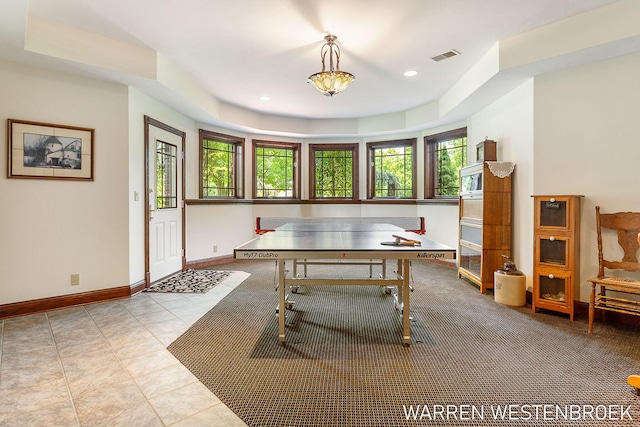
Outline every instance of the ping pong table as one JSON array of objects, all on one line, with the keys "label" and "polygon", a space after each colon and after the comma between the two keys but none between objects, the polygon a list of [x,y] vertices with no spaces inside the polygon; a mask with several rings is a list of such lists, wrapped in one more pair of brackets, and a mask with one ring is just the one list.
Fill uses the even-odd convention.
[{"label": "ping pong table", "polygon": [[[372,285],[397,288],[396,307],[402,313],[403,333],[403,345],[410,346],[410,260],[430,260],[455,259],[456,250],[443,244],[389,224],[294,223],[288,223],[279,227],[274,231],[261,235],[234,249],[234,258],[239,259],[276,260],[278,275],[278,287],[279,295],[278,312],[279,342],[284,345],[286,340],[285,336],[286,310],[288,303],[287,287],[296,287],[310,283],[314,285]],[[397,260],[397,269],[392,275],[387,275],[385,267],[379,278],[353,278],[335,277],[307,279],[299,274],[296,268],[287,271],[285,265],[287,261],[295,264],[301,261],[308,264],[321,263],[344,266],[366,263],[381,259],[383,267],[387,260]]]}]

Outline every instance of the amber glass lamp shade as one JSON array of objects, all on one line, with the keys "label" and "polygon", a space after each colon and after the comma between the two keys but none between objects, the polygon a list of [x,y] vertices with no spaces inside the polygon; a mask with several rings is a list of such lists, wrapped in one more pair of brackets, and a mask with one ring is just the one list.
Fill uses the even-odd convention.
[{"label": "amber glass lamp shade", "polygon": [[[324,37],[326,41],[321,50],[322,71],[309,76],[308,81],[310,83],[326,96],[331,96],[340,93],[352,83],[355,78],[353,74],[339,70],[340,51],[339,47],[335,42],[337,37],[330,34]],[[329,60],[329,68],[327,71],[325,61],[328,54]]]}]

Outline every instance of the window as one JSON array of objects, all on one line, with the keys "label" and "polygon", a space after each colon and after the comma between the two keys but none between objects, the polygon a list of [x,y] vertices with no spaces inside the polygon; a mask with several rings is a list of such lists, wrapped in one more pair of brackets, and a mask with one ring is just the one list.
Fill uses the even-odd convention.
[{"label": "window", "polygon": [[200,155],[201,161],[200,198],[244,198],[243,191],[242,179],[243,151],[244,139],[208,131],[200,130]]},{"label": "window", "polygon": [[461,128],[455,130],[425,137],[425,198],[429,199],[434,198],[449,198],[457,196],[459,192],[459,169],[466,166],[467,162],[467,128]]},{"label": "window", "polygon": [[156,209],[177,208],[177,146],[157,140],[156,143]]},{"label": "window", "polygon": [[317,199],[330,198],[335,199],[358,199],[358,168],[358,146],[354,144],[310,144],[310,160],[309,164],[310,182],[310,199]]},{"label": "window", "polygon": [[253,140],[253,157],[254,175],[253,198],[287,198],[296,199],[300,198],[299,187],[300,188],[298,167],[299,161],[300,144],[296,143],[289,143]]},{"label": "window", "polygon": [[408,139],[393,141],[367,143],[367,152],[369,169],[368,178],[368,198],[416,198],[415,181],[415,153],[416,139]]}]

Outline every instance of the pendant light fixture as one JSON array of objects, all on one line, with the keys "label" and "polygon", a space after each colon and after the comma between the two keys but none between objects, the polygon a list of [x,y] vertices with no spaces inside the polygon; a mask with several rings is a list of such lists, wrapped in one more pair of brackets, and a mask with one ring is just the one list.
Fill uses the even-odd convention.
[{"label": "pendant light fixture", "polygon": [[[326,42],[321,49],[321,54],[322,70],[308,77],[308,82],[315,86],[322,93],[327,96],[332,96],[341,92],[352,83],[355,78],[353,74],[347,72],[341,71],[339,66],[340,54],[339,46],[335,43],[338,38],[334,35],[329,34],[324,38]],[[327,69],[325,64],[327,53],[329,57],[329,68]]]}]

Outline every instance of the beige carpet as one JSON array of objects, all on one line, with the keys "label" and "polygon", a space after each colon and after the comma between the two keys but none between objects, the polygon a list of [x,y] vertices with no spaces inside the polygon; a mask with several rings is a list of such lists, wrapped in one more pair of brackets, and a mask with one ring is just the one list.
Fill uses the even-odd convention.
[{"label": "beige carpet", "polygon": [[571,322],[563,315],[532,313],[530,307],[515,308],[499,305],[465,281],[458,279],[455,269],[424,262],[413,262],[412,325],[412,346],[402,347],[401,317],[393,308],[392,298],[376,287],[303,287],[287,317],[287,346],[281,346],[277,340],[276,293],[274,288],[275,266],[273,262],[233,261],[224,268],[252,273],[248,279],[169,346],[169,350],[249,426],[394,426],[631,426],[640,423],[640,399],[626,383],[627,375],[640,372],[640,333],[634,330],[599,323],[593,336],[587,334],[586,318]]}]

